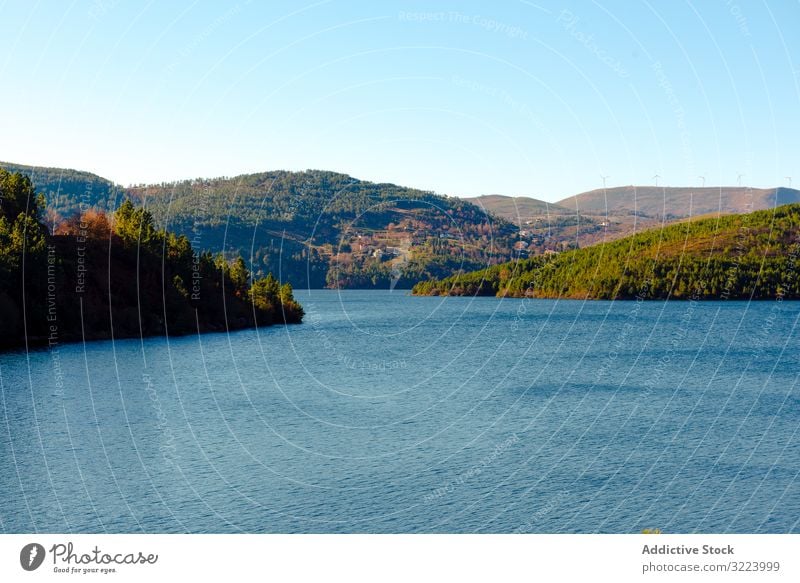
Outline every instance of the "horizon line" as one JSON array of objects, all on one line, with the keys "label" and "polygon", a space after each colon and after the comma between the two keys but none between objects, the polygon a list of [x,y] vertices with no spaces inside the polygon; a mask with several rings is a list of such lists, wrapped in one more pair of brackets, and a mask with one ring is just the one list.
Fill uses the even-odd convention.
[{"label": "horizon line", "polygon": [[504,194],[495,192],[473,195],[464,195],[444,193],[429,189],[398,183],[365,179],[359,178],[347,172],[318,168],[308,168],[301,170],[278,168],[212,176],[173,179],[154,182],[122,183],[101,174],[96,171],[65,166],[38,165],[0,160],[0,165],[10,165],[30,168],[34,170],[55,170],[79,172],[91,174],[122,188],[136,188],[174,184],[196,180],[230,180],[242,177],[273,172],[301,173],[306,172],[326,172],[347,176],[361,182],[377,184],[389,184],[405,188],[409,188],[441,196],[465,199],[474,199],[491,196],[499,196],[514,199],[529,199],[552,204],[583,194],[606,190],[613,190],[623,188],[648,188],[675,189],[716,190],[729,189],[772,190],[784,189],[799,191],[791,186],[778,185],[774,186],[728,185],[723,184],[706,186],[639,184],[620,184],[612,186],[601,186],[565,196],[553,202],[532,195],[522,194]]}]

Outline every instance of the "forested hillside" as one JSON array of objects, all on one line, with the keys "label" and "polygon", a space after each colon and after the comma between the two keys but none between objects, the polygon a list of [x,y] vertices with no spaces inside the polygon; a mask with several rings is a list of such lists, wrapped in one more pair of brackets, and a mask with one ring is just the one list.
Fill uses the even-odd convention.
[{"label": "forested hillside", "polygon": [[0,168],[12,173],[18,173],[28,176],[31,180],[37,193],[43,194],[47,202],[48,219],[51,224],[68,217],[83,208],[92,207],[104,210],[113,210],[121,202],[122,190],[109,180],[88,172],[58,168],[35,167],[0,161]]},{"label": "forested hillside", "polygon": [[637,215],[641,217],[665,219],[678,219],[709,214],[731,214],[770,209],[782,205],[800,202],[800,191],[790,188],[772,188],[762,189],[743,186],[675,187],[641,186],[622,186],[585,192],[559,200],[557,204],[588,215],[600,216]]},{"label": "forested hillside", "polygon": [[304,172],[277,171],[229,178],[184,181],[173,185],[135,188],[128,191],[133,200],[149,209],[161,225],[190,237],[195,245],[205,249],[243,255],[257,274],[272,272],[297,286],[324,287],[410,287],[421,278],[447,276],[461,269],[474,269],[511,259],[517,230],[509,223],[489,216],[478,207],[460,199],[390,184],[382,184],[360,181],[343,174],[313,170]]},{"label": "forested hillside", "polygon": [[17,347],[96,339],[229,330],[281,322],[300,322],[303,310],[294,300],[290,284],[280,285],[272,276],[253,281],[241,257],[231,261],[205,253],[195,253],[188,239],[157,228],[150,213],[127,200],[112,215],[90,209],[57,226],[53,235],[42,221],[45,205],[44,197],[36,194],[29,177],[0,169],[0,347]]},{"label": "forested hillside", "polygon": [[127,198],[151,212],[157,227],[188,236],[195,248],[234,257],[241,255],[257,277],[272,273],[297,287],[409,288],[422,278],[447,276],[461,269],[475,269],[512,259],[518,230],[509,222],[490,216],[468,201],[395,185],[366,182],[342,174],[322,171],[290,172],[282,171],[123,188],[95,175],[72,170],[38,168],[0,162],[0,167],[10,168],[30,176],[38,192],[44,193],[49,207],[44,221],[51,227],[87,207],[110,211]]},{"label": "forested hillside", "polygon": [[470,199],[489,211],[518,225],[529,256],[567,248],[581,248],[603,242],[611,241],[639,232],[695,217],[743,213],[774,208],[782,205],[800,202],[800,191],[791,188],[703,187],[622,186],[585,192],[551,203],[528,197],[513,197],[494,195]]},{"label": "forested hillside", "polygon": [[[48,206],[41,219],[49,229],[90,208],[111,213],[124,199],[148,210],[156,228],[187,236],[193,247],[232,259],[241,256],[257,278],[273,273],[279,281],[292,283],[295,287],[410,288],[419,280],[438,280],[512,261],[548,255],[582,249],[684,219],[688,215],[729,213],[739,209],[771,208],[776,204],[800,200],[800,192],[792,189],[629,187],[610,188],[575,195],[555,205],[524,197],[486,196],[470,201],[400,186],[360,181],[344,174],[314,170],[302,172],[278,171],[123,188],[92,173],[0,163],[0,167],[12,168],[31,177],[36,190],[44,195]],[[720,261],[717,248],[710,259]],[[604,288],[593,281],[592,290]]]},{"label": "forested hillside", "polygon": [[791,204],[772,210],[678,223],[661,229],[655,229],[612,242],[558,254],[552,254],[496,266],[439,280],[418,282],[413,291],[419,295],[490,295],[519,297],[612,299],[617,298],[698,298],[737,299],[800,298],[800,280],[797,273],[797,257],[800,250],[800,204]]},{"label": "forested hillside", "polygon": [[530,197],[520,196],[515,197],[495,194],[478,196],[464,199],[514,223],[520,224],[532,217],[567,215],[575,214],[574,208],[569,208]]}]

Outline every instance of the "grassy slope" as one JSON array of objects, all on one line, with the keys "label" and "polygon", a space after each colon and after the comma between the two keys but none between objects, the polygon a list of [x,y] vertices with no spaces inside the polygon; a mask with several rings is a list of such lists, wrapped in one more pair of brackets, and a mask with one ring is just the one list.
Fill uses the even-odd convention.
[{"label": "grassy slope", "polygon": [[772,210],[685,222],[645,232],[612,242],[551,256],[510,263],[437,281],[419,282],[413,292],[420,295],[494,295],[609,299],[614,298],[767,298],[772,297],[799,298],[800,292],[796,270],[800,222],[800,204],[791,204]]}]

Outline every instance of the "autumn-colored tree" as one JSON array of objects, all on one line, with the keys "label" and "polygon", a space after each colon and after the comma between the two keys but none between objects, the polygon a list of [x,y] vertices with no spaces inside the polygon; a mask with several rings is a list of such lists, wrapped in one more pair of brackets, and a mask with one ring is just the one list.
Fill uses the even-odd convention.
[{"label": "autumn-colored tree", "polygon": [[101,240],[110,238],[112,226],[108,216],[105,212],[92,209],[88,209],[82,213],[77,214],[63,222],[58,223],[53,230],[53,235],[68,235],[86,238],[86,239]]}]

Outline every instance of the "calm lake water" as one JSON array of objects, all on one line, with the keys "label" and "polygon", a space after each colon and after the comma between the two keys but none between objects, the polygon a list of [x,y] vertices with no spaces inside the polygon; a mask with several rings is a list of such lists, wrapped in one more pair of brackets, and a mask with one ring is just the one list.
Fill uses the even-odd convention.
[{"label": "calm lake water", "polygon": [[60,346],[58,352],[0,353],[0,531],[13,532],[637,532],[654,526],[668,532],[797,532],[800,528],[800,406],[797,323],[800,303],[689,302],[662,303],[498,300],[491,298],[419,298],[383,291],[297,292],[308,313],[304,325],[170,339],[129,340]]}]

